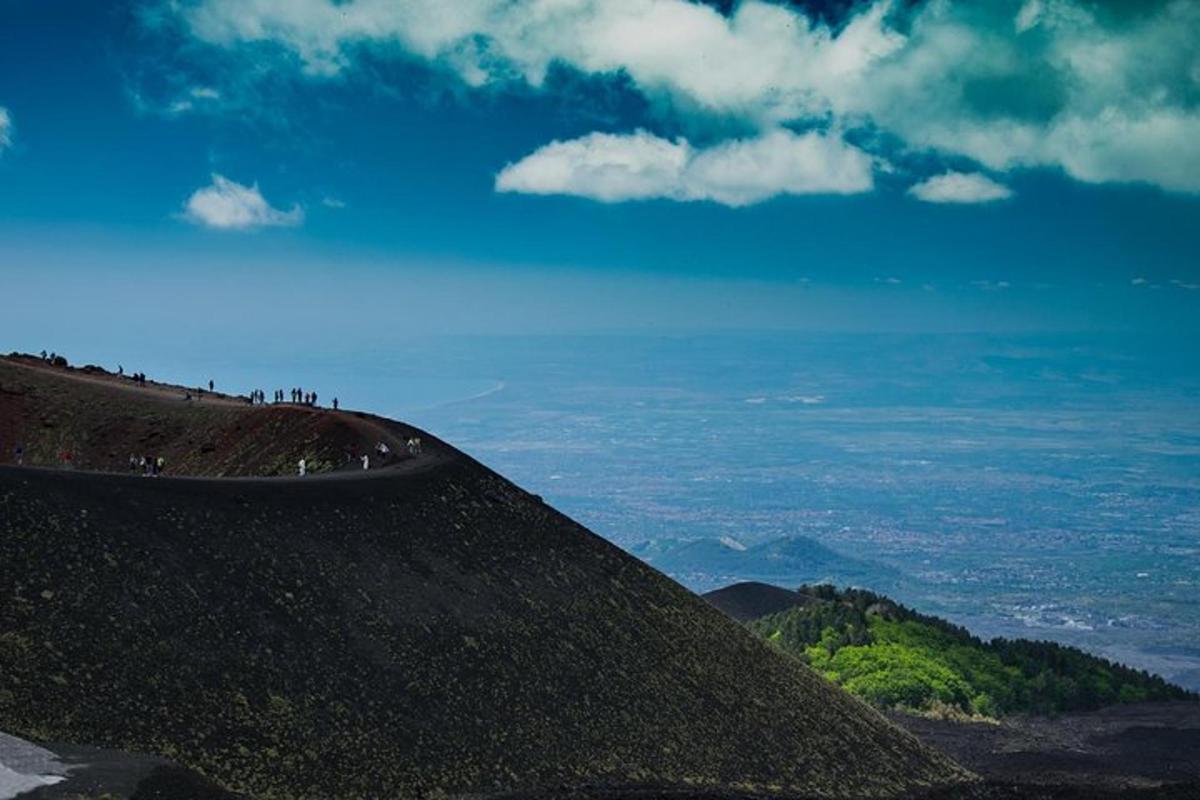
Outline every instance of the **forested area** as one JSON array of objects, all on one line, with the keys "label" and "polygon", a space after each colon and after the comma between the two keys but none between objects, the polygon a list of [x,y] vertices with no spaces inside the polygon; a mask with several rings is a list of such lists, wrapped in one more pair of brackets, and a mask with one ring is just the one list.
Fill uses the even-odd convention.
[{"label": "forested area", "polygon": [[809,664],[827,678],[878,707],[996,717],[1019,712],[1043,714],[1088,710],[1123,702],[1195,698],[1190,693],[1154,675],[1114,663],[1073,648],[1049,642],[997,639],[985,642],[945,620],[917,613],[873,592],[820,586],[800,588],[801,605],[749,622],[751,630]]}]

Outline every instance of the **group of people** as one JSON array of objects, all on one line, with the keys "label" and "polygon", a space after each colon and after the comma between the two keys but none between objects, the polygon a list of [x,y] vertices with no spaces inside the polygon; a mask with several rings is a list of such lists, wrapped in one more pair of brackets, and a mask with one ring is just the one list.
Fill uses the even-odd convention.
[{"label": "group of people", "polygon": [[[144,386],[146,382],[146,377],[144,373],[138,372],[129,374],[128,378],[137,384]],[[125,377],[123,365],[118,365],[117,372],[117,377]]]},{"label": "group of people", "polygon": [[39,353],[43,361],[44,361],[52,366],[64,367],[68,366],[68,362],[66,358],[54,352],[47,353],[47,351],[43,350]]},{"label": "group of people", "polygon": [[291,403],[300,403],[309,406],[317,406],[317,394],[315,391],[309,392],[299,388],[293,388],[291,391]]},{"label": "group of people", "polygon": [[129,468],[130,472],[136,472],[140,470],[143,477],[157,477],[163,472],[165,464],[165,459],[161,455],[156,457],[148,455],[138,456],[131,454],[129,457]]},{"label": "group of people", "polygon": [[[273,403],[284,403],[289,396],[291,403],[314,407],[318,406],[318,393],[314,391],[307,391],[299,387],[289,390],[278,389],[273,392]],[[266,405],[266,393],[260,389],[250,391],[246,399],[253,405]],[[203,399],[205,392],[205,386],[199,386],[194,389],[185,390],[184,400]],[[138,372],[129,374],[128,378],[137,384],[144,386],[147,382],[145,373]],[[55,354],[42,351],[42,358],[50,362],[59,357]],[[215,394],[215,382],[210,379],[207,383],[207,391]],[[339,409],[339,400],[335,397],[332,401],[332,407],[335,411]],[[123,366],[118,365],[117,375],[125,377]]]},{"label": "group of people", "polygon": [[[316,391],[307,391],[300,388],[292,388],[290,392],[280,389],[273,391],[273,403],[280,403],[287,402],[286,398],[290,397],[290,403],[301,404],[315,407],[318,403],[318,395]],[[250,401],[255,404],[265,404],[265,393],[261,390],[256,390],[250,393]],[[335,397],[332,404],[335,411],[338,407],[338,401]]]},{"label": "group of people", "polygon": [[[422,446],[420,437],[410,437],[405,442],[405,447],[410,457],[420,456]],[[391,448],[385,441],[379,440],[373,449],[380,462],[386,462],[391,454]],[[364,453],[357,457],[363,470],[371,470],[372,461],[370,453]],[[302,457],[297,461],[297,474],[302,477],[306,475],[308,470],[308,464],[307,459]],[[347,466],[351,461],[353,454],[348,449],[345,455]]]}]

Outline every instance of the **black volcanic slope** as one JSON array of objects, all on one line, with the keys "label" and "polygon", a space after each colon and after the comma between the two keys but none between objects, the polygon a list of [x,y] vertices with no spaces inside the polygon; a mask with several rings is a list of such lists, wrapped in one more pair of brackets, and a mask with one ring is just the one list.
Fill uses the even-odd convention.
[{"label": "black volcanic slope", "polygon": [[783,611],[806,602],[806,596],[796,591],[758,582],[741,582],[703,594],[703,598],[713,606],[732,618],[743,623]]},{"label": "black volcanic slope", "polygon": [[596,785],[710,786],[823,796],[887,796],[925,785],[963,781],[968,774],[796,662],[774,651],[701,600],[465,456],[441,444],[439,457],[365,475],[346,473],[307,479],[159,478],[0,466],[0,729],[23,737],[157,754],[253,797],[406,797]]}]

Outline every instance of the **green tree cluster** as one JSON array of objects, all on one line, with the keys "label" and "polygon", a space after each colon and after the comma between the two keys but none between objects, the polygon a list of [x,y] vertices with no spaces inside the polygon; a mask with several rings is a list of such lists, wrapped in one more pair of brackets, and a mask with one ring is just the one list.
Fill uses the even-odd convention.
[{"label": "green tree cluster", "polygon": [[917,613],[882,596],[862,590],[838,590],[831,586],[801,587],[798,606],[751,621],[748,627],[785,651],[804,660],[825,677],[876,706],[926,712],[948,710],[971,716],[998,717],[1015,712],[1049,714],[1093,709],[1113,704],[1146,700],[1196,699],[1195,695],[1146,672],[1119,665],[1074,648],[1049,642],[997,639],[985,642],[947,621]]}]

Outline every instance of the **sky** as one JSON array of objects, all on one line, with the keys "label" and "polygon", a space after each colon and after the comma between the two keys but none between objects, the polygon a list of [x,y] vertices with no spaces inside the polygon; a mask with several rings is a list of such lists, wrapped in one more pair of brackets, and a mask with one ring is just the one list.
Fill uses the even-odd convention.
[{"label": "sky", "polygon": [[0,285],[4,286],[0,349],[195,351],[253,343],[263,351],[423,334],[697,330],[950,331],[1124,331],[1177,337],[1195,335],[1200,317],[1200,3],[1195,0],[1094,0],[801,2],[648,0],[458,0],[453,4],[378,0],[3,0],[0,4]]}]

